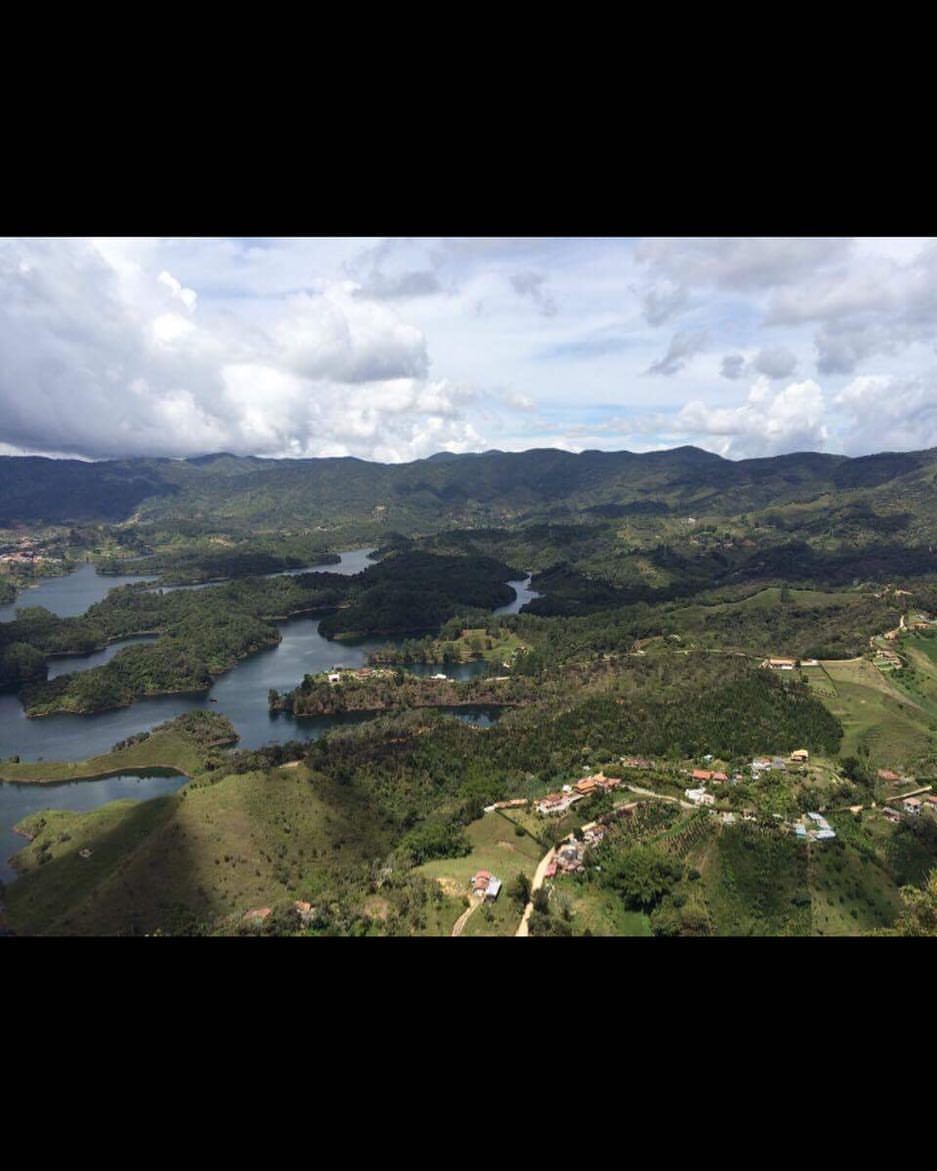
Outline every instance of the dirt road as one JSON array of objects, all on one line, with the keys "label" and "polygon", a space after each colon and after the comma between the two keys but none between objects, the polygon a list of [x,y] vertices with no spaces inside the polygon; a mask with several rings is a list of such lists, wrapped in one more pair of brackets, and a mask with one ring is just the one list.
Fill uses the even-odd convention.
[{"label": "dirt road", "polygon": [[521,922],[515,934],[516,937],[527,937],[529,933],[528,928],[528,922],[533,909],[533,895],[543,884],[548,866],[555,854],[555,848],[551,848],[538,865],[531,886],[531,898],[525,908]]},{"label": "dirt road", "polygon": [[473,895],[473,901],[471,906],[458,918],[453,927],[451,933],[451,937],[457,937],[461,934],[468,919],[481,904],[483,900]]}]

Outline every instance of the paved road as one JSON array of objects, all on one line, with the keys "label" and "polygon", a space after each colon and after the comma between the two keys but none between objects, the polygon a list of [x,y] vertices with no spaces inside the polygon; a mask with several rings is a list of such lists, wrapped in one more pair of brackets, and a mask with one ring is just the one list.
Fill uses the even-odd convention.
[{"label": "paved road", "polygon": [[531,886],[531,898],[525,908],[521,922],[515,934],[516,937],[529,937],[528,922],[533,909],[533,895],[543,884],[548,866],[555,854],[555,848],[551,848],[538,865]]}]

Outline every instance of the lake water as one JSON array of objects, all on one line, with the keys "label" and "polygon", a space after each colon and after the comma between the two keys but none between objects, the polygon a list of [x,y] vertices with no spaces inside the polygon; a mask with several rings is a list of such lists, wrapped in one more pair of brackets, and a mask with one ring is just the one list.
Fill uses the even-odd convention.
[{"label": "lake water", "polygon": [[[218,679],[208,694],[161,696],[139,701],[130,707],[88,716],[63,714],[28,720],[16,695],[0,695],[0,760],[18,754],[23,761],[84,759],[107,751],[117,742],[197,707],[220,712],[231,720],[239,734],[239,747],[256,748],[274,742],[319,738],[337,723],[356,723],[372,717],[365,713],[300,719],[268,712],[268,693],[271,688],[286,692],[298,684],[304,676],[333,668],[366,666],[369,653],[393,640],[377,638],[338,642],[319,635],[319,618],[299,617],[277,624],[283,636],[281,643],[249,657]],[[13,824],[38,808],[94,808],[120,796],[155,797],[174,790],[184,781],[179,778],[123,778],[49,786],[0,785],[0,855],[11,838],[13,853],[23,841],[11,832]],[[41,603],[63,615],[81,612],[109,591],[131,579],[95,575],[92,566],[84,566],[69,578],[51,579],[29,595],[37,597],[46,585],[60,587],[53,593],[46,592]],[[128,639],[88,656],[74,656],[50,661],[50,676],[100,664],[134,639]],[[464,664],[420,665],[405,668],[423,676],[441,673],[462,681],[488,672],[484,661]],[[367,548],[343,553],[341,565],[316,567],[328,572],[359,573],[370,563]],[[454,716],[485,728],[497,718],[497,710],[479,707],[453,710]],[[523,582],[515,582],[518,598],[498,612],[515,612],[533,594]],[[69,590],[64,585],[81,574],[82,580]]]},{"label": "lake water", "polygon": [[157,770],[150,770],[150,775],[125,774],[96,781],[78,781],[45,785],[0,783],[0,881],[10,882],[17,874],[9,864],[9,858],[28,844],[24,837],[13,832],[13,826],[29,815],[46,809],[66,809],[85,812],[119,799],[132,798],[138,800],[149,799],[175,792],[188,779],[182,776],[154,775]]},{"label": "lake water", "polygon": [[86,655],[67,655],[48,659],[47,678],[51,680],[62,675],[87,670],[105,664],[126,646],[155,641],[158,635],[139,635],[116,641],[103,649]]},{"label": "lake water", "polygon": [[511,602],[494,610],[493,616],[518,613],[526,603],[541,596],[538,592],[530,588],[531,576],[521,581],[511,581],[507,583],[515,590],[515,599]]},{"label": "lake water", "polygon": [[93,564],[87,562],[68,576],[42,579],[38,585],[21,590],[13,603],[0,607],[0,623],[14,621],[17,609],[41,605],[60,617],[73,617],[84,613],[89,606],[103,599],[111,589],[127,584],[156,580],[151,576],[114,576],[98,574]]}]

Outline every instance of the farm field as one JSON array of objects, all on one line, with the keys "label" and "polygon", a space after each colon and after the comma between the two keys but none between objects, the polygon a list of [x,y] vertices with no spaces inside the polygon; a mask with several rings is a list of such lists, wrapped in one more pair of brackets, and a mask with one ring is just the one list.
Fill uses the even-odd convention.
[{"label": "farm field", "polygon": [[840,754],[844,757],[868,751],[870,765],[875,768],[892,767],[913,768],[931,746],[931,716],[891,679],[886,677],[866,659],[840,662],[824,661],[821,671],[808,675],[811,688],[817,696],[843,724],[844,734]]}]

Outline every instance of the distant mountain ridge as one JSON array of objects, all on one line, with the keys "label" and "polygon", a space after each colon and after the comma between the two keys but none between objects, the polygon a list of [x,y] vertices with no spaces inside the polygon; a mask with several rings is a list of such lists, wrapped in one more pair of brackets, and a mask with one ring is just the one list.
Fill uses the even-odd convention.
[{"label": "distant mountain ridge", "polygon": [[608,516],[684,510],[690,515],[728,515],[833,497],[832,504],[861,502],[872,509],[916,508],[937,512],[934,496],[937,449],[857,457],[808,452],[736,461],[690,446],[646,453],[586,451],[577,454],[549,448],[521,452],[441,453],[405,464],[379,464],[352,457],[272,459],[219,452],[187,459],[145,458],[92,462],[31,456],[0,456],[0,524],[118,522],[136,515],[145,520],[178,518],[272,525],[357,523],[376,519],[400,531],[436,528],[448,524],[505,523],[574,515]]}]

